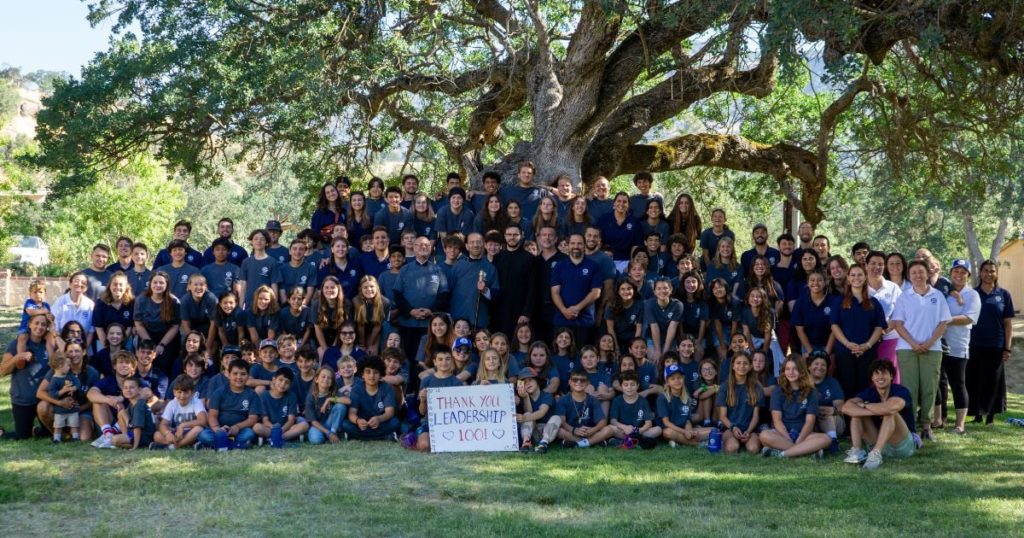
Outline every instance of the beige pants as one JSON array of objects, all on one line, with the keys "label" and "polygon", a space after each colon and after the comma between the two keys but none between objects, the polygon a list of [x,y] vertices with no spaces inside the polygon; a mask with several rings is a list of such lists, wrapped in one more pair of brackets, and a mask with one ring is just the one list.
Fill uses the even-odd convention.
[{"label": "beige pants", "polygon": [[552,443],[556,438],[557,434],[562,422],[561,416],[554,415],[545,423],[540,423],[541,428],[538,429],[535,422],[525,422],[520,425],[520,431],[523,440]]}]

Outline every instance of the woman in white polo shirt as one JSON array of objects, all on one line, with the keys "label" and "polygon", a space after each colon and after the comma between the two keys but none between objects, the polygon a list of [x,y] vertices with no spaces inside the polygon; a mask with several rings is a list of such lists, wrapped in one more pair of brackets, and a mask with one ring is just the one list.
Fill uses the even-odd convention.
[{"label": "woman in white polo shirt", "polygon": [[912,288],[899,295],[891,318],[894,328],[901,338],[896,346],[903,385],[911,392],[916,420],[921,426],[921,438],[933,440],[931,428],[942,360],[941,339],[951,318],[949,308],[942,293],[929,285],[929,268],[924,260],[914,260],[908,264],[908,275]]},{"label": "woman in white polo shirt", "polygon": [[981,308],[981,300],[978,292],[969,285],[971,266],[967,260],[959,259],[953,261],[950,270],[951,289],[947,301],[952,319],[949,323],[944,338],[948,348],[942,359],[942,375],[940,379],[938,397],[936,401],[935,423],[940,427],[944,426],[947,409],[947,386],[952,389],[955,408],[955,420],[954,433],[961,434],[965,433],[965,421],[968,409],[968,395],[965,383],[972,327],[978,320]]}]

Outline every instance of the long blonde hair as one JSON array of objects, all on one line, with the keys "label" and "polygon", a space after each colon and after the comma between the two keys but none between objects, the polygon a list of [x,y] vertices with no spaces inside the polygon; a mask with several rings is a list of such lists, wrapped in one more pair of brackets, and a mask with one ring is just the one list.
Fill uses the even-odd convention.
[{"label": "long blonde hair", "polygon": [[492,348],[487,348],[482,354],[477,373],[476,380],[478,383],[485,382],[490,382],[493,378],[489,377],[484,362],[488,356],[493,354],[498,360],[498,374],[496,379],[501,382],[505,382],[507,378],[508,365],[506,361],[503,361],[496,349]]}]

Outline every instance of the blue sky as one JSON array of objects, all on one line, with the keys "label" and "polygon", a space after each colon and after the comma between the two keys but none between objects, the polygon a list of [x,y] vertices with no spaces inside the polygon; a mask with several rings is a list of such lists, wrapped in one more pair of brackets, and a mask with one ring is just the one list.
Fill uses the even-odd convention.
[{"label": "blue sky", "polygon": [[0,65],[5,64],[21,68],[23,73],[40,69],[69,72],[77,76],[84,65],[99,51],[106,50],[112,24],[107,21],[93,29],[85,18],[88,12],[87,4],[79,0],[0,0],[0,11],[3,21],[0,25]]}]

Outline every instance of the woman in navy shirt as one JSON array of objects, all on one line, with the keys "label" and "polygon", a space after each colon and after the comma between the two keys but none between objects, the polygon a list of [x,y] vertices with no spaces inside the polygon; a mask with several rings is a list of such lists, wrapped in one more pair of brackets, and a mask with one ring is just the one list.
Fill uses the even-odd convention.
[{"label": "woman in navy shirt", "polygon": [[343,205],[340,195],[335,185],[331,183],[325,183],[321,189],[318,198],[317,208],[313,214],[311,220],[310,228],[315,232],[319,234],[321,238],[330,238],[334,224],[345,224],[345,217]]},{"label": "woman in navy shirt", "polygon": [[978,321],[971,330],[969,356],[966,373],[966,383],[968,392],[969,412],[974,415],[974,422],[979,423],[984,419],[987,424],[992,424],[996,413],[1006,411],[1006,383],[1004,366],[1011,356],[1012,332],[1012,319],[1015,313],[1011,295],[998,285],[998,270],[995,260],[985,260],[980,267],[980,285],[976,288],[981,300],[981,311]]},{"label": "woman in navy shirt", "polygon": [[598,223],[604,245],[612,249],[616,270],[620,273],[624,273],[627,268],[632,248],[640,243],[640,228],[630,213],[629,202],[629,196],[624,192],[620,192],[615,195],[613,206],[613,211],[601,217]]},{"label": "woman in navy shirt", "polygon": [[867,276],[863,266],[855,265],[850,268],[848,276],[849,285],[843,295],[834,297],[831,302],[829,317],[835,339],[836,376],[845,394],[859,394],[870,382],[870,364],[877,356],[877,345],[881,338],[883,329],[887,327],[883,308],[877,299],[869,296],[866,285]]}]

